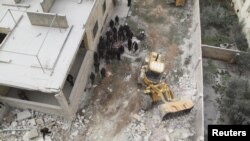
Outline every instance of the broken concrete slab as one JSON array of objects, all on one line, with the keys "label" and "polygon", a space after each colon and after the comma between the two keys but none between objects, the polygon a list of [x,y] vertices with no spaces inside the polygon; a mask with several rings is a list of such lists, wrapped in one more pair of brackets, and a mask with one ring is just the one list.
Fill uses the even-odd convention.
[{"label": "broken concrete slab", "polygon": [[43,125],[44,123],[42,119],[38,118],[37,120],[36,118],[36,124],[39,125]]},{"label": "broken concrete slab", "polygon": [[33,138],[38,137],[38,133],[36,128],[33,129],[29,131],[24,134],[23,139],[24,141],[28,141]]},{"label": "broken concrete slab", "polygon": [[35,119],[30,119],[29,121],[29,125],[34,126],[36,126],[36,122]]},{"label": "broken concrete slab", "polygon": [[27,119],[33,116],[31,114],[28,110],[25,110],[25,111],[17,113],[17,120],[19,121],[25,119]]},{"label": "broken concrete slab", "polygon": [[11,124],[12,129],[13,128],[16,128],[17,124],[16,120],[15,122],[14,120]]}]

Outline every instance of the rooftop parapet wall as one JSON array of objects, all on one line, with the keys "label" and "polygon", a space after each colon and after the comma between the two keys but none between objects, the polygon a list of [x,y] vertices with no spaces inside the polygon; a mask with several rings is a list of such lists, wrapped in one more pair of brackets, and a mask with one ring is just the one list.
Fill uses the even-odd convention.
[{"label": "rooftop parapet wall", "polygon": [[0,33],[3,33],[8,34],[10,32],[10,28],[8,28],[0,27]]},{"label": "rooftop parapet wall", "polygon": [[43,12],[49,12],[55,1],[56,0],[43,0],[40,4],[42,8]]},{"label": "rooftop parapet wall", "polygon": [[193,66],[193,74],[195,78],[196,87],[197,91],[198,100],[196,101],[196,105],[198,108],[198,109],[195,120],[196,124],[195,123],[196,130],[196,134],[194,138],[194,141],[203,141],[204,139],[204,116],[203,97],[203,77],[202,62],[201,39],[201,35],[200,16],[200,9],[199,0],[194,0],[193,2],[194,6],[193,13],[193,20],[191,32],[193,32],[192,35],[191,40],[193,48],[192,52],[193,56],[192,62]]},{"label": "rooftop parapet wall", "polygon": [[20,0],[14,0],[15,3],[20,3],[22,1]]},{"label": "rooftop parapet wall", "polygon": [[42,26],[51,27],[49,26],[63,28],[68,28],[69,26],[65,15],[61,15],[50,13],[45,13],[31,12],[27,12],[27,14],[32,25]]}]

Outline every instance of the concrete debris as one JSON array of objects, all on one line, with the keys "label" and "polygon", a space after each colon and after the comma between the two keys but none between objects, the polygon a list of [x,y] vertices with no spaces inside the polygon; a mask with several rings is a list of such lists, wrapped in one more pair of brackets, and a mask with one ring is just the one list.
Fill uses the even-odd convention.
[{"label": "concrete debris", "polygon": [[171,141],[169,135],[167,133],[165,136],[165,141]]},{"label": "concrete debris", "polygon": [[17,119],[18,121],[30,118],[32,116],[30,112],[27,110],[25,110],[25,111],[17,113]]},{"label": "concrete debris", "polygon": [[131,74],[127,75],[124,79],[124,81],[129,81],[131,77]]},{"label": "concrete debris", "polygon": [[83,115],[86,111],[85,109],[82,109],[82,110]]},{"label": "concrete debris", "polygon": [[135,114],[134,113],[133,118],[139,121],[141,121],[141,117],[137,114]]},{"label": "concrete debris", "polygon": [[44,123],[42,119],[38,118],[37,120],[36,118],[36,124],[39,125],[43,125]]},{"label": "concrete debris", "polygon": [[[31,113],[27,111],[21,112],[18,110],[14,110],[9,113],[17,114],[18,115],[19,113],[18,119],[20,120],[14,120],[13,118],[13,121],[9,123],[4,120],[3,121],[1,125],[3,130],[1,130],[0,135],[1,138],[8,138],[8,140],[18,140],[29,141],[34,138],[34,140],[39,141],[43,141],[43,139],[42,134],[37,133],[43,128],[44,128],[44,125],[50,129],[51,133],[46,135],[45,137],[46,137],[45,141],[60,140],[62,140],[63,136],[74,137],[78,136],[80,133],[79,131],[85,130],[86,126],[91,121],[80,114],[77,114],[75,119],[72,123],[62,118],[57,116],[47,115],[43,113],[38,112],[34,112],[32,117]],[[89,115],[90,119],[91,115]],[[83,112],[86,113],[86,111]],[[70,139],[65,139],[68,140]]]},{"label": "concrete debris", "polygon": [[77,129],[76,131],[75,131],[70,135],[74,136],[77,136],[79,132]]},{"label": "concrete debris", "polygon": [[135,141],[143,141],[143,138],[141,136],[137,135],[135,135],[134,140]]},{"label": "concrete debris", "polygon": [[29,141],[29,140],[38,136],[38,133],[36,128],[33,129],[29,131],[24,134],[23,139],[25,141]]},{"label": "concrete debris", "polygon": [[149,141],[149,137],[150,137],[152,133],[151,130],[148,134],[147,133],[145,137],[144,135],[144,141]]},{"label": "concrete debris", "polygon": [[15,122],[14,120],[11,124],[12,129],[13,128],[16,128],[17,124],[16,120]]},{"label": "concrete debris", "polygon": [[29,121],[29,125],[34,126],[36,126],[36,122],[35,119],[30,119]]},{"label": "concrete debris", "polygon": [[107,88],[110,93],[112,93],[114,91],[109,87]]},{"label": "concrete debris", "polygon": [[40,137],[36,140],[38,141],[52,141],[51,137],[49,136],[45,136],[45,140],[42,138],[44,137]]},{"label": "concrete debris", "polygon": [[168,133],[172,133],[174,130],[170,128],[168,129]]}]

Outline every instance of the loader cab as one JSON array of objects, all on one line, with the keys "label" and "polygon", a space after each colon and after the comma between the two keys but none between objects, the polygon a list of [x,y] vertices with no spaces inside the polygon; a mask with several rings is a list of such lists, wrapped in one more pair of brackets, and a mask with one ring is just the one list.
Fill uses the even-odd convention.
[{"label": "loader cab", "polygon": [[148,71],[144,74],[146,74],[147,79],[151,81],[155,84],[156,84],[160,81],[161,75],[161,74],[151,71]]},{"label": "loader cab", "polygon": [[146,76],[148,80],[153,82],[155,84],[159,83],[161,79],[161,77],[164,71],[165,67],[164,63],[157,61],[150,61],[148,67],[148,69],[145,74],[146,74]]}]

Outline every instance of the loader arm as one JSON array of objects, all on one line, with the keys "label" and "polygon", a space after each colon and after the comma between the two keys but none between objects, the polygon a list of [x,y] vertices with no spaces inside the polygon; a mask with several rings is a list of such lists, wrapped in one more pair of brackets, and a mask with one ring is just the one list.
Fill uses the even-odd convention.
[{"label": "loader arm", "polygon": [[148,85],[144,91],[145,94],[151,94],[151,96],[153,100],[153,102],[162,101],[165,103],[170,101],[174,101],[174,96],[172,92],[169,88],[167,84],[165,83],[161,83],[156,85],[152,84],[149,85],[149,87]]}]

